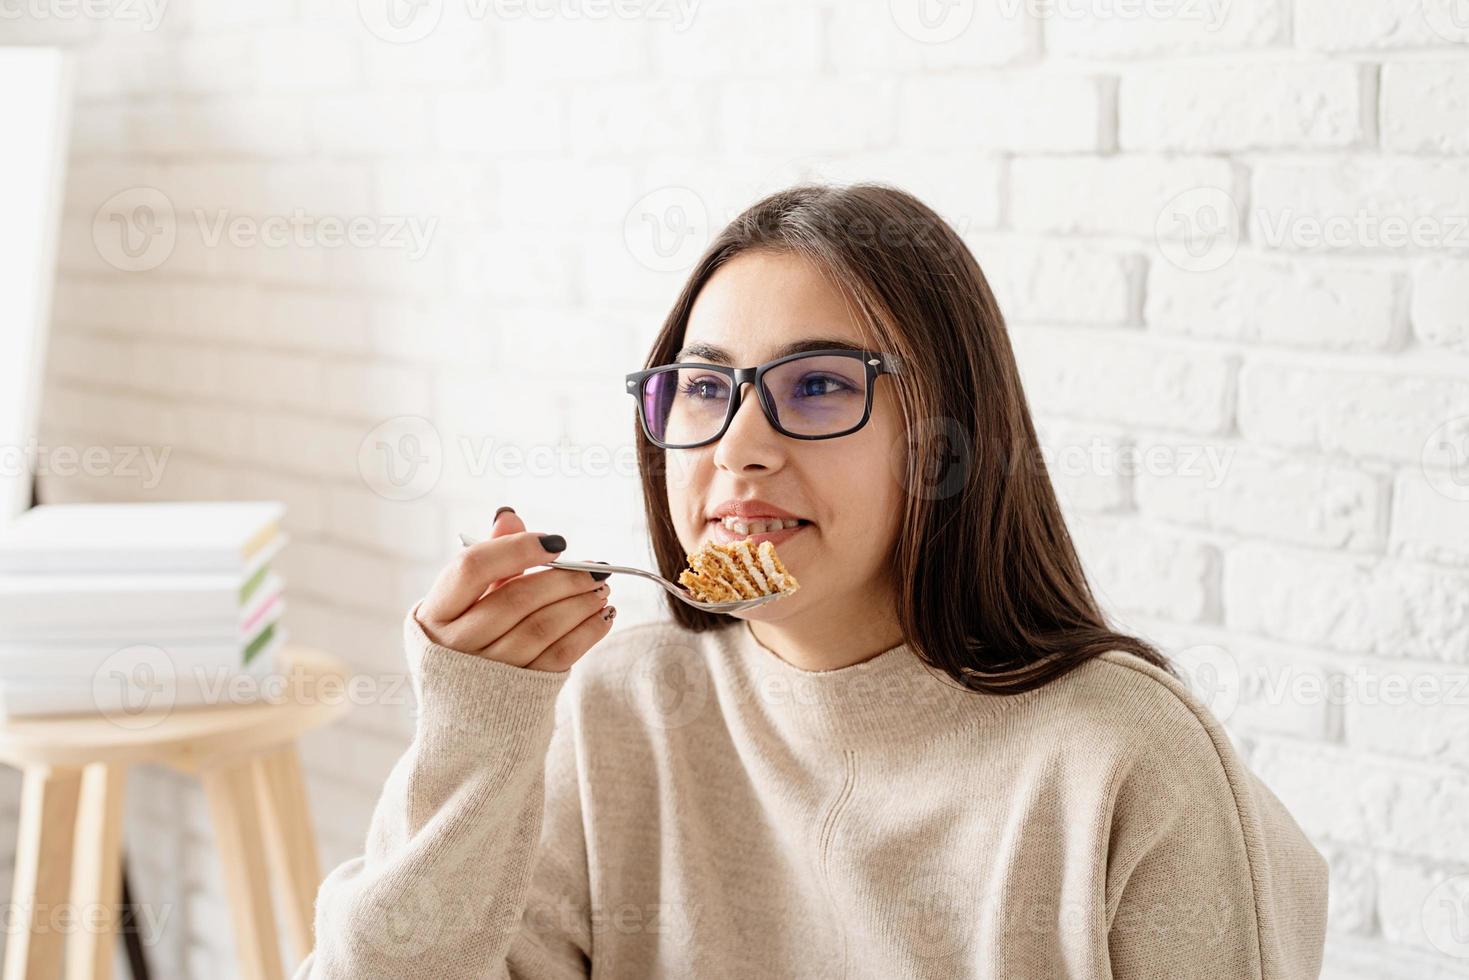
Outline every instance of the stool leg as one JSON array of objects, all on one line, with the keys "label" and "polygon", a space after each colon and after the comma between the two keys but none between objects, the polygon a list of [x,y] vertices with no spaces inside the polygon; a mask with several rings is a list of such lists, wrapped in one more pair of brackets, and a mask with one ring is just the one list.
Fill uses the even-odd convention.
[{"label": "stool leg", "polygon": [[121,846],[126,770],[124,766],[93,763],[85,768],[82,780],[80,809],[77,817],[71,895],[80,920],[68,937],[66,953],[66,974],[69,980],[110,980],[117,941],[121,884]]},{"label": "stool leg", "polygon": [[247,761],[220,768],[203,771],[201,776],[213,823],[235,930],[235,938],[242,980],[282,980],[282,966],[276,928],[272,913],[270,889],[260,823],[260,807],[253,774],[253,762]]},{"label": "stool leg", "polygon": [[4,975],[7,980],[53,980],[60,975],[65,930],[71,918],[62,906],[67,902],[73,841],[82,771],[76,767],[27,766],[24,773],[13,887],[12,921],[7,940]]},{"label": "stool leg", "polygon": [[311,821],[305,783],[297,750],[292,743],[282,748],[258,757],[254,763],[258,789],[261,799],[265,839],[274,875],[286,902],[285,925],[296,955],[304,960],[314,947],[314,901],[322,877]]}]

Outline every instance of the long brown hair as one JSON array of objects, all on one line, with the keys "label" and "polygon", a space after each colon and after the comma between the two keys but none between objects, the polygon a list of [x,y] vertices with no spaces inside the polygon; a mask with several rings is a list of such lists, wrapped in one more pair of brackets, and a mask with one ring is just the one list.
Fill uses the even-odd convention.
[{"label": "long brown hair", "polygon": [[[672,362],[684,339],[688,316],[701,289],[724,263],[745,250],[771,248],[812,259],[844,294],[875,349],[899,356],[904,372],[891,378],[903,418],[907,443],[893,466],[908,491],[893,558],[897,613],[904,636],[920,658],[972,690],[1010,694],[1037,688],[1107,650],[1126,650],[1176,675],[1165,657],[1148,642],[1110,629],[1085,577],[1047,474],[1000,310],[978,264],[959,236],[933,211],[910,194],[879,183],[845,186],[801,185],[770,195],[737,216],[706,249],[677,298],[649,352],[645,368]],[[666,457],[639,428],[636,435],[647,520],[660,573],[673,580],[686,565],[666,495]],[[696,632],[736,625],[735,617],[703,612],[667,596],[674,621]]]}]

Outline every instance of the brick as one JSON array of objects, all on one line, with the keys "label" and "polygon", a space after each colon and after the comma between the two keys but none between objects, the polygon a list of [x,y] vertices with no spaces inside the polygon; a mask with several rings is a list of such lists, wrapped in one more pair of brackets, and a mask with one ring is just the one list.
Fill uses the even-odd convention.
[{"label": "brick", "polygon": [[[502,20],[497,31],[504,76],[511,81],[537,83],[632,78],[646,73],[650,63],[649,31],[673,32],[678,23],[672,20],[626,19],[614,15],[605,17],[561,17],[552,19],[510,18]],[[645,12],[674,13],[678,5],[649,3],[636,8]],[[560,10],[577,10],[583,8],[564,6]]]},{"label": "brick", "polygon": [[267,165],[261,172],[263,209],[266,214],[290,216],[302,211],[309,216],[319,218],[331,217],[346,221],[358,217],[391,212],[374,207],[370,167],[361,164],[317,163],[308,161]]},{"label": "brick", "polygon": [[1221,160],[1184,157],[1125,156],[1094,158],[1037,157],[1016,159],[1011,166],[1011,220],[1017,230],[1066,234],[1131,235],[1153,239],[1166,204],[1181,194],[1201,188],[1220,188],[1230,193],[1235,182],[1231,165]]},{"label": "brick", "polygon": [[248,26],[272,23],[277,24],[289,22],[294,15],[296,4],[293,0],[262,0],[251,5],[201,6],[187,8],[191,28],[202,32],[229,31]]},{"label": "brick", "polygon": [[128,152],[130,148],[128,140],[125,118],[112,106],[100,107],[78,105],[73,110],[69,150],[71,161],[81,161],[93,157],[105,157],[114,158]]},{"label": "brick", "polygon": [[1131,510],[1131,476],[1121,466],[1109,465],[1122,458],[1129,444],[1123,430],[1114,427],[1092,426],[1042,417],[1035,420],[1039,443],[1048,474],[1064,509],[1098,513]]},{"label": "brick", "polygon": [[1377,880],[1374,872],[1372,854],[1365,849],[1329,845],[1319,846],[1328,862],[1328,930],[1330,934],[1371,935],[1376,931]]},{"label": "brick", "polygon": [[1469,382],[1433,375],[1370,374],[1253,360],[1242,367],[1239,380],[1239,429],[1248,441],[1274,446],[1418,464],[1426,438],[1443,423],[1462,414],[1469,401]]},{"label": "brick", "polygon": [[319,152],[331,155],[365,155],[369,156],[423,152],[429,147],[432,130],[427,97],[407,94],[355,94],[317,97],[310,101],[313,146]]},{"label": "brick", "polygon": [[247,403],[266,407],[318,411],[324,406],[323,389],[324,367],[319,358],[297,354],[258,351],[232,351],[222,357],[224,386],[222,390]]},{"label": "brick", "polygon": [[1383,148],[1406,153],[1426,153],[1463,154],[1469,151],[1469,68],[1462,60],[1425,62],[1390,62],[1383,65],[1381,71],[1380,131]]},{"label": "brick", "polygon": [[584,144],[607,154],[629,154],[653,152],[678,152],[691,147],[713,147],[716,116],[716,96],[713,88],[695,85],[671,86],[662,82],[630,81],[600,84],[578,94],[567,106],[570,128]]},{"label": "brick", "polygon": [[560,149],[565,141],[564,106],[555,93],[540,85],[520,85],[477,90],[448,92],[434,96],[431,111],[435,144],[440,148],[455,152],[498,155],[514,151]]},{"label": "brick", "polygon": [[955,4],[945,8],[946,16],[926,31],[920,21],[908,19],[920,9],[911,5],[895,6],[881,0],[853,0],[830,8],[828,56],[835,70],[844,73],[857,71],[910,72],[922,70],[971,69],[977,66],[1011,65],[1034,60],[1041,51],[1039,22],[1031,16],[1026,2]]},{"label": "brick", "polygon": [[487,24],[482,23],[445,26],[412,43],[368,43],[361,50],[363,72],[369,86],[374,89],[402,86],[421,87],[429,86],[470,91],[485,88],[496,78],[496,44]]},{"label": "brick", "polygon": [[1369,263],[1325,261],[1240,252],[1218,269],[1197,271],[1180,268],[1172,262],[1155,260],[1148,265],[1144,319],[1149,326],[1165,333],[1232,341],[1326,350],[1383,350],[1398,347],[1406,330],[1401,312],[1405,287],[1393,271]]},{"label": "brick", "polygon": [[176,36],[170,39],[169,52],[173,65],[173,87],[178,92],[195,95],[241,93],[253,88],[257,76],[255,35],[245,31],[230,34]]},{"label": "brick", "polygon": [[205,103],[181,103],[163,107],[128,110],[132,140],[153,156],[238,154],[256,156],[291,156],[304,154],[310,145],[312,131],[307,106],[297,100],[281,97],[249,95],[212,99]]},{"label": "brick", "polygon": [[899,96],[903,111],[900,141],[903,146],[926,149],[977,148],[1006,153],[1095,152],[1111,148],[1111,84],[1105,79],[1078,74],[1025,72],[994,76],[964,78],[950,75],[914,78],[903,82]]},{"label": "brick", "polygon": [[462,306],[452,303],[415,302],[409,301],[374,303],[369,314],[369,346],[373,357],[426,365],[451,363],[467,371],[490,370],[498,363],[494,356],[498,340],[493,334],[493,318],[490,312],[473,304]]},{"label": "brick", "polygon": [[[143,97],[169,91],[175,83],[167,56],[162,56],[156,42],[145,36],[132,41],[116,38],[110,44],[89,46],[86,57],[79,58],[77,64],[77,92],[79,101],[108,100]],[[18,13],[29,8],[15,7],[7,18],[7,43],[16,43],[10,31]],[[136,9],[140,12],[144,9],[140,4]],[[116,112],[116,105],[108,107]]]},{"label": "brick", "polygon": [[1417,267],[1414,274],[1410,315],[1414,334],[1422,343],[1435,347],[1443,347],[1469,352],[1469,261],[1427,260]]},{"label": "brick", "polygon": [[1464,769],[1469,767],[1469,676],[1466,668],[1437,669],[1418,664],[1394,664],[1367,662],[1345,671],[1350,680],[1344,698],[1344,743],[1360,750]]},{"label": "brick", "polygon": [[323,374],[322,405],[336,417],[375,420],[400,415],[423,415],[429,412],[433,403],[429,373],[423,366],[364,362],[337,362],[326,364]]},{"label": "brick", "polygon": [[503,161],[499,166],[497,216],[507,226],[580,230],[590,225],[621,228],[629,208],[639,195],[635,188],[633,167],[615,163],[592,163],[564,158],[525,157]]},{"label": "brick", "polygon": [[358,450],[366,432],[360,424],[327,421],[285,413],[271,412],[254,412],[248,417],[250,451],[242,457],[285,473],[342,480],[358,478]]},{"label": "brick", "polygon": [[282,563],[288,567],[282,575],[303,595],[321,595],[347,608],[377,613],[390,608],[403,608],[396,578],[401,560],[359,547],[298,539],[281,552]]},{"label": "brick", "polygon": [[153,185],[166,196],[180,225],[198,226],[200,221],[212,221],[221,211],[232,215],[257,217],[268,211],[266,187],[270,171],[264,161],[202,159],[194,161],[167,164],[159,168]]},{"label": "brick", "polygon": [[1458,843],[1469,829],[1469,778],[1444,771],[1404,767],[1400,762],[1372,758],[1342,750],[1273,740],[1260,744],[1251,758],[1252,767],[1277,795],[1309,836],[1434,860],[1455,862],[1463,857]]},{"label": "brick", "polygon": [[1469,488],[1465,488],[1458,496],[1449,496],[1426,480],[1421,470],[1414,469],[1399,474],[1394,487],[1391,521],[1391,549],[1394,554],[1442,563],[1469,565]]},{"label": "brick", "polygon": [[678,79],[719,80],[731,77],[804,77],[817,74],[823,65],[823,17],[840,17],[840,12],[786,3],[746,3],[736,6],[701,3],[683,30],[674,23],[661,23],[649,32],[656,75]]},{"label": "brick", "polygon": [[[558,235],[499,232],[478,229],[455,243],[452,275],[458,289],[468,295],[503,301],[552,301],[563,299],[574,288],[570,270]],[[599,261],[612,261],[618,254],[610,249],[599,256]],[[616,240],[621,241],[621,229],[617,229]]]},{"label": "brick", "polygon": [[134,348],[132,360],[134,386],[149,391],[184,397],[211,398],[228,389],[225,384],[225,356],[222,351],[188,344],[142,341]]},{"label": "brick", "polygon": [[172,406],[153,398],[119,392],[99,393],[92,386],[80,387],[57,379],[58,393],[43,417],[43,425],[49,429],[52,425],[66,431],[85,432],[100,439],[127,440],[136,444],[156,444],[164,447],[177,441],[184,417]]},{"label": "brick", "polygon": [[369,216],[364,226],[365,244],[357,247],[349,244],[311,249],[321,255],[323,282],[344,289],[370,289],[380,296],[404,295],[437,296],[446,294],[450,279],[450,263],[455,258],[438,217],[430,215],[387,215],[379,217]]},{"label": "brick", "polygon": [[488,223],[494,219],[499,197],[499,181],[496,167],[465,159],[390,159],[377,160],[371,167],[373,196],[381,213],[439,218],[441,224],[452,222]]},{"label": "brick", "polygon": [[965,237],[988,279],[1007,321],[1123,325],[1134,321],[1143,263],[1135,254],[1102,248],[1076,246],[1042,238],[1002,235]]},{"label": "brick", "polygon": [[1046,52],[1054,56],[1084,58],[1121,58],[1137,56],[1237,50],[1277,45],[1285,38],[1289,18],[1286,5],[1279,0],[1140,0],[1130,3],[1077,3],[1064,0],[1032,0],[1026,5],[1043,14]]},{"label": "brick", "polygon": [[391,500],[380,497],[360,482],[353,486],[328,488],[326,492],[326,529],[332,538],[342,543],[412,560],[436,560],[443,557],[446,537],[442,507],[430,498],[411,500]]},{"label": "brick", "polygon": [[1384,545],[1389,494],[1384,480],[1349,464],[1317,459],[1300,459],[1219,440],[1194,441],[1137,436],[1134,441],[1138,466],[1135,478],[1137,507],[1142,516],[1167,522],[1286,543],[1350,551],[1381,551]]},{"label": "brick", "polygon": [[367,308],[362,298],[306,290],[270,289],[261,292],[254,307],[258,314],[252,319],[233,324],[230,332],[237,338],[251,342],[333,354],[355,353],[367,351]]},{"label": "brick", "polygon": [[1012,332],[1011,338],[1022,373],[1027,396],[1036,410],[1081,418],[1150,425],[1168,429],[1202,433],[1219,433],[1230,423],[1234,365],[1228,355],[1159,343],[1147,339],[1121,336],[1115,331],[1030,327]]},{"label": "brick", "polygon": [[1118,91],[1119,146],[1127,151],[1237,152],[1252,149],[1328,149],[1359,145],[1365,140],[1364,70],[1352,63],[1314,64],[1244,61],[1219,67],[1146,67],[1123,74]]},{"label": "brick", "polygon": [[1105,608],[1131,613],[1162,617],[1175,622],[1196,622],[1212,620],[1217,609],[1218,554],[1215,548],[1192,538],[1130,519],[1085,515],[1071,522],[1071,531],[1098,599]]},{"label": "brick", "polygon": [[[563,357],[569,345],[581,352],[587,365],[641,364],[645,353],[643,346],[635,341],[634,334],[638,321],[599,311],[582,310],[568,311],[552,306],[528,306],[498,310],[492,321],[478,328],[486,334],[484,347],[492,362],[500,364],[531,364],[546,365]],[[634,401],[623,394],[621,376],[610,377],[605,389],[616,394],[631,408]],[[558,367],[555,374],[570,373],[570,367]]]},{"label": "brick", "polygon": [[1469,663],[1469,574],[1404,562],[1299,551],[1246,541],[1225,550],[1223,584],[1225,624],[1232,629],[1351,653]]},{"label": "brick", "polygon": [[288,29],[270,31],[257,35],[256,82],[262,91],[313,92],[344,89],[357,82],[361,74],[355,34],[306,29],[292,24]]},{"label": "brick", "polygon": [[1463,910],[1469,906],[1469,872],[1461,860],[1446,866],[1435,866],[1430,862],[1405,860],[1394,855],[1383,855],[1378,859],[1376,871],[1379,887],[1377,911],[1383,937],[1400,948],[1420,950],[1424,960],[1417,975],[1452,977],[1463,968],[1456,963],[1443,973],[1431,972],[1430,958],[1435,965],[1446,958],[1461,959],[1466,948],[1463,932]]},{"label": "brick", "polygon": [[180,414],[179,433],[176,440],[180,449],[187,452],[208,455],[223,459],[236,459],[249,458],[255,451],[255,423],[249,410],[238,407],[213,404],[192,405]]},{"label": "brick", "polygon": [[1469,163],[1381,157],[1352,159],[1343,162],[1262,164],[1254,169],[1248,238],[1262,248],[1289,250],[1341,250],[1398,253],[1446,249],[1469,252]]},{"label": "brick", "polygon": [[720,147],[733,152],[790,152],[793,146],[811,153],[855,151],[881,147],[894,139],[897,126],[897,92],[895,84],[884,80],[846,80],[818,79],[794,88],[784,83],[759,80],[721,85],[720,95]]},{"label": "brick", "polygon": [[53,311],[53,321],[73,326],[86,326],[143,334],[165,334],[169,332],[172,305],[169,294],[153,285],[130,278],[99,279],[69,278],[66,284],[58,286]]},{"label": "brick", "polygon": [[1444,47],[1469,40],[1469,30],[1454,21],[1452,4],[1441,0],[1297,0],[1295,8],[1294,36],[1296,47],[1326,51],[1381,50],[1427,46]]}]

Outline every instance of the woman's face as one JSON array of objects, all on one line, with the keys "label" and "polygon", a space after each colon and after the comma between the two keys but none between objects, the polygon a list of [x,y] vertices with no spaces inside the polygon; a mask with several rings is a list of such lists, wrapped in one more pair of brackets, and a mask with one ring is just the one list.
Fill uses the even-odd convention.
[{"label": "woman's face", "polygon": [[[800,441],[774,431],[763,413],[753,386],[745,385],[739,410],[724,435],[712,444],[685,450],[668,450],[667,487],[672,517],[683,548],[691,553],[710,540],[725,543],[747,535],[720,527],[712,516],[724,503],[753,499],[810,522],[773,537],[780,557],[802,586],[795,594],[739,614],[740,618],[773,623],[808,618],[847,625],[859,610],[886,611],[891,604],[891,556],[901,513],[902,489],[897,478],[902,427],[888,375],[876,380],[870,420],[859,431],[832,439]],[[699,294],[689,316],[680,360],[750,367],[782,356],[788,344],[821,339],[869,346],[842,295],[809,260],[791,253],[755,249],[741,253],[713,275]],[[708,348],[717,348],[727,356],[715,356]]]}]

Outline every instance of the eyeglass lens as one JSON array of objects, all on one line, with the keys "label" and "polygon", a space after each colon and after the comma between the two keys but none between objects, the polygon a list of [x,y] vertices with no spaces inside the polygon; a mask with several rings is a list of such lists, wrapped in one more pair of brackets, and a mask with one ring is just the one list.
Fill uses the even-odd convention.
[{"label": "eyeglass lens", "polygon": [[[861,358],[824,355],[815,355],[786,361],[766,372],[761,380],[780,427],[793,435],[816,436],[837,434],[852,428],[862,420],[866,404],[866,368]],[[644,378],[642,405],[647,426],[656,441],[677,446],[702,442],[717,436],[726,418],[732,393],[732,378],[706,367],[683,367],[664,368]]]}]

